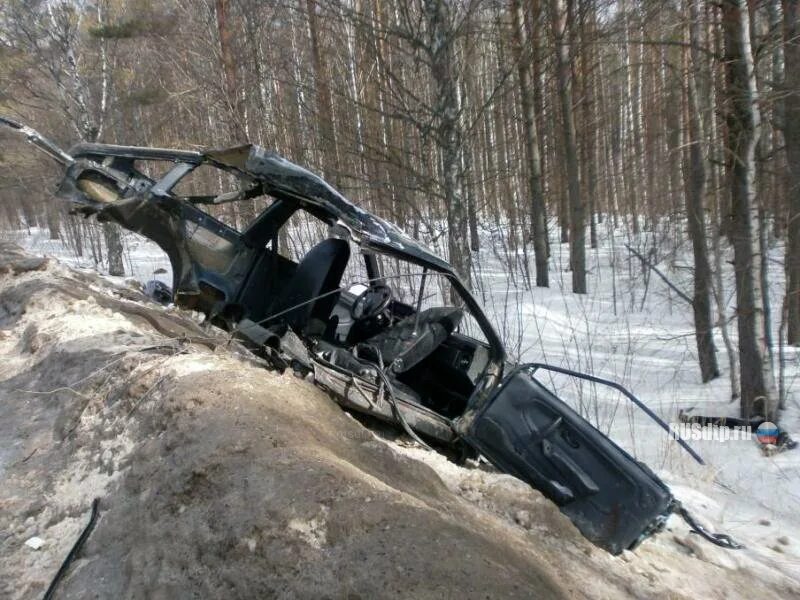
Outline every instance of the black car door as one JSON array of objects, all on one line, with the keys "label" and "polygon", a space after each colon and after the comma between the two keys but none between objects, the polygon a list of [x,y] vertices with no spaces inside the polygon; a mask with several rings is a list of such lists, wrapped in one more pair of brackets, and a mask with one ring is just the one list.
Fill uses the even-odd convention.
[{"label": "black car door", "polygon": [[468,427],[465,439],[498,468],[529,483],[558,505],[588,539],[614,554],[635,546],[648,535],[660,529],[673,508],[673,498],[667,486],[644,465],[638,462],[537,381],[533,376],[529,364],[513,370],[478,412]]}]

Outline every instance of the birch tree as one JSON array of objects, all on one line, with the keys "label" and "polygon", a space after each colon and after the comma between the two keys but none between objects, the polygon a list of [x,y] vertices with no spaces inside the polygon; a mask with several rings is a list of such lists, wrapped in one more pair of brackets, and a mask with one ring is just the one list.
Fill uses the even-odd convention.
[{"label": "birch tree", "polygon": [[745,0],[725,0],[722,4],[722,21],[725,49],[726,87],[724,91],[726,99],[727,145],[732,214],[731,237],[733,245],[741,374],[741,414],[746,418],[758,414],[774,419],[776,394],[773,369],[765,337],[759,234],[758,204],[756,198],[756,148],[761,130],[761,119],[751,43],[749,10]]},{"label": "birch tree", "polygon": [[[104,136],[112,87],[107,41],[103,35],[106,5],[102,0],[94,6],[62,0],[54,2],[35,1],[14,3],[9,6],[11,17],[9,24],[14,41],[36,60],[35,70],[44,78],[31,80],[29,84],[40,97],[46,98],[59,108],[62,116],[71,127],[74,137],[81,141],[96,142]],[[119,226],[104,223],[103,232],[105,237],[107,268],[111,275],[125,275]],[[95,36],[88,36],[90,25],[86,23],[93,18],[95,22]]]},{"label": "birch tree", "polygon": [[[450,0],[424,0],[424,12],[427,28],[427,50],[433,84],[432,118],[439,155],[442,193],[447,215],[449,256],[452,263],[466,283],[467,287],[471,287],[471,269],[472,259],[469,244],[468,218],[464,187],[464,143],[461,127],[461,101],[455,40],[459,23]],[[467,18],[460,14],[461,19]]]}]

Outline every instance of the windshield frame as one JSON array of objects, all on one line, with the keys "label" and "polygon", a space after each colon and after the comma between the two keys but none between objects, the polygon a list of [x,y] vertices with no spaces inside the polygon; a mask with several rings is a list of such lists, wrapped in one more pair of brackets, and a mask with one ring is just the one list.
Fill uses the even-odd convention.
[{"label": "windshield frame", "polygon": [[[492,362],[503,363],[506,359],[504,346],[499,336],[478,302],[455,272],[452,266],[440,259],[435,262],[431,262],[416,254],[411,254],[395,247],[370,239],[354,241],[359,247],[364,255],[368,253],[396,258],[434,272],[447,278],[480,328],[486,339],[486,344],[490,351]],[[479,343],[485,343],[479,340],[474,340]],[[443,269],[442,264],[448,267]]]}]

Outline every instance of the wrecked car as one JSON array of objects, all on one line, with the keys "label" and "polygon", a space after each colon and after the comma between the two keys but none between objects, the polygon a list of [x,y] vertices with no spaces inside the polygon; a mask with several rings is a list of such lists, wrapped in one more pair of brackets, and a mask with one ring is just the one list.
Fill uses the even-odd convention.
[{"label": "wrecked car", "polygon": [[[516,365],[508,362],[501,338],[450,264],[388,222],[354,205],[318,176],[272,152],[252,145],[203,152],[84,143],[63,151],[31,129],[7,118],[1,120],[62,164],[65,170],[57,192],[78,213],[113,222],[152,240],[165,251],[173,267],[173,298],[176,305],[204,313],[209,321],[229,331],[275,367],[294,369],[331,393],[341,406],[396,424],[422,444],[439,444],[481,455],[499,469],[528,483],[558,505],[588,539],[613,554],[632,548],[663,528],[670,513],[680,513],[700,535],[724,547],[738,547],[727,535],[709,533],[695,523],[666,486],[648,467],[633,458],[540,383],[534,374],[545,369],[615,387],[668,431],[668,426],[623,387],[592,376],[538,363]],[[240,230],[210,214],[206,207],[262,198],[263,209]],[[316,226],[307,230],[319,234],[296,261],[285,249],[285,231],[301,213]],[[200,168],[218,171],[211,181],[234,181],[234,186],[203,193],[186,192],[181,184]],[[681,438],[676,440],[699,461],[703,461]]]}]

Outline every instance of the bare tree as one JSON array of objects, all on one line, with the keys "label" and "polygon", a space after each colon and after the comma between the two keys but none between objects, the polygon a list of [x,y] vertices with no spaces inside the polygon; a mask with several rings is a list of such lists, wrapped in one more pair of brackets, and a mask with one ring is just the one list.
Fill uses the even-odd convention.
[{"label": "bare tree", "polygon": [[697,82],[699,58],[697,49],[700,43],[699,18],[696,0],[687,0],[689,21],[689,50],[684,52],[687,58],[687,67],[685,91],[686,105],[684,112],[687,122],[683,172],[686,209],[689,235],[692,243],[694,259],[694,291],[692,299],[695,333],[702,381],[707,382],[719,376],[713,335],[711,309],[711,271],[708,255],[705,222],[705,201],[706,175],[704,151],[705,136],[702,114],[697,96]]},{"label": "bare tree", "polygon": [[530,70],[531,56],[530,47],[533,41],[526,44],[522,6],[520,0],[512,0],[510,6],[513,24],[512,35],[518,74],[519,90],[522,107],[524,141],[530,203],[531,227],[533,239],[536,268],[536,286],[549,288],[547,231],[546,222],[546,209],[542,185],[541,162],[537,121]]},{"label": "bare tree", "polygon": [[[8,7],[9,43],[33,57],[35,75],[28,83],[28,88],[33,97],[52,103],[71,127],[72,135],[82,141],[96,141],[104,134],[112,85],[107,43],[102,35],[95,36],[94,47],[81,38],[85,33],[87,20],[94,18],[97,31],[102,31],[107,3],[100,1],[93,7],[62,0],[55,2],[36,1],[12,4]],[[109,274],[124,275],[119,227],[105,223],[103,230],[106,243],[106,255]],[[94,7],[94,15],[89,12]]]},{"label": "bare tree", "polygon": [[788,214],[787,227],[786,263],[787,288],[786,292],[788,339],[789,344],[800,345],[800,11],[798,0],[783,0],[783,32],[785,69],[784,74],[782,123],[785,147],[788,166],[787,171]]},{"label": "bare tree", "polygon": [[[151,145],[194,147],[252,139],[323,171],[349,198],[406,228],[420,240],[449,255],[457,270],[483,293],[477,238],[503,261],[510,286],[529,286],[535,276],[538,286],[553,282],[548,270],[547,216],[555,217],[569,246],[572,288],[580,293],[606,270],[588,272],[584,235],[601,244],[604,229],[613,252],[620,234],[655,258],[676,257],[689,248],[695,275],[692,303],[703,379],[716,374],[708,298],[712,289],[714,322],[726,346],[733,394],[738,394],[738,351],[726,327],[731,313],[725,289],[729,241],[735,245],[741,362],[748,370],[746,407],[768,396],[767,338],[766,229],[758,224],[774,223],[777,236],[787,223],[786,272],[790,340],[798,344],[800,229],[798,0],[768,0],[749,4],[761,20],[749,28],[756,57],[746,58],[729,16],[748,16],[743,2],[725,2],[725,24],[719,4],[644,1],[552,0],[272,0],[153,0],[128,4],[109,0],[6,0],[0,4],[0,102],[21,120],[36,123],[63,144],[79,139]],[[50,171],[33,160],[17,171],[6,166],[21,163],[6,150],[0,185],[9,190],[0,212],[12,226],[47,226],[75,248],[106,262],[105,249],[120,259],[111,270],[121,272],[120,243],[114,231],[77,225],[30,192]],[[225,222],[241,225],[252,206],[206,208]],[[758,137],[758,112],[777,129],[760,147],[753,171],[750,150]],[[631,266],[630,300],[642,289]],[[615,308],[619,299],[617,262],[612,263]],[[757,75],[757,85],[739,73],[743,63]],[[687,15],[694,21],[686,39],[674,38],[687,24]],[[593,224],[608,214],[609,224],[599,232]]]},{"label": "bare tree", "polygon": [[556,65],[558,92],[561,110],[561,123],[567,179],[569,215],[570,266],[572,273],[572,291],[576,293],[586,293],[585,210],[580,187],[580,180],[572,90],[572,77],[570,66],[569,38],[572,16],[563,0],[550,0],[552,30],[556,46]]},{"label": "bare tree", "polygon": [[321,45],[318,20],[318,6],[316,0],[306,0],[306,6],[310,40],[310,46],[315,88],[316,92],[317,118],[323,169],[327,177],[336,183],[339,177],[337,161],[337,143],[334,124],[330,85],[327,70],[327,66]]},{"label": "bare tree", "polygon": [[228,125],[233,138],[240,143],[246,141],[246,137],[243,125],[243,113],[242,102],[236,67],[233,45],[234,32],[230,19],[230,0],[215,0],[215,11],[221,68],[223,76],[223,85]]},{"label": "bare tree", "polygon": [[775,385],[773,369],[765,336],[759,235],[758,228],[759,224],[755,177],[756,173],[755,154],[761,128],[761,119],[751,44],[749,11],[745,0],[725,0],[722,4],[722,19],[725,47],[727,122],[727,144],[732,214],[731,235],[734,254],[741,377],[741,412],[744,417],[760,414],[775,419]]},{"label": "bare tree", "polygon": [[449,257],[451,261],[467,284],[471,287],[471,253],[469,244],[468,218],[464,190],[465,179],[464,166],[464,142],[461,129],[461,100],[455,42],[459,26],[459,19],[448,0],[424,0],[424,11],[427,27],[427,51],[434,85],[433,108],[433,118],[440,157],[443,199],[447,213]]}]

